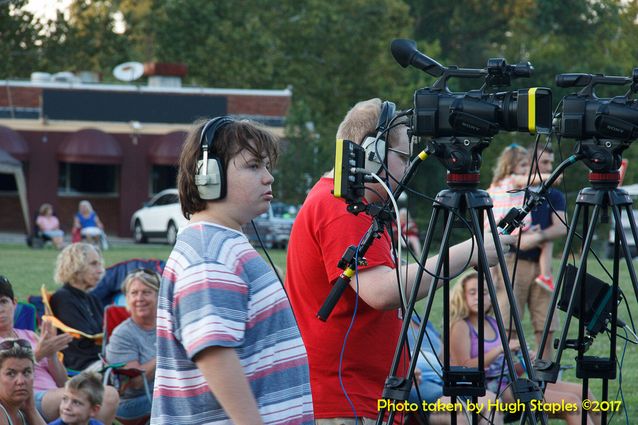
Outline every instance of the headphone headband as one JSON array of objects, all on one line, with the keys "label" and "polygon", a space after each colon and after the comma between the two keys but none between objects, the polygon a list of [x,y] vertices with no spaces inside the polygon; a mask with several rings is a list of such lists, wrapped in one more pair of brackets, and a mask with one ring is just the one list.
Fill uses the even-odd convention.
[{"label": "headphone headband", "polygon": [[200,144],[204,150],[204,148],[209,149],[212,144],[213,144],[215,135],[216,135],[217,131],[226,125],[234,121],[234,119],[228,116],[219,116],[221,117],[216,117],[208,121],[202,128],[200,139]]},{"label": "headphone headband", "polygon": [[396,107],[395,103],[388,101],[384,101],[382,105],[376,130],[376,133],[379,135],[388,130],[387,129],[395,115]]}]

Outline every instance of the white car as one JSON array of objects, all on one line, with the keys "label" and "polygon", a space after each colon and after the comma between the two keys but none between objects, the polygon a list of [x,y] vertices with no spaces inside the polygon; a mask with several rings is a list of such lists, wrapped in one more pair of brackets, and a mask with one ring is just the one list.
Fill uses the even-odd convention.
[{"label": "white car", "polygon": [[145,243],[150,238],[165,238],[171,245],[175,244],[179,228],[180,230],[188,223],[182,213],[177,189],[166,189],[157,194],[140,209],[133,214],[131,220],[131,228],[135,243]]},{"label": "white car", "polygon": [[[638,257],[638,248],[636,242],[633,237],[628,216],[622,208],[622,225],[623,231],[626,237],[631,257]],[[623,189],[627,192],[634,202],[632,207],[632,211],[635,221],[638,222],[638,210],[633,208],[637,208],[636,204],[638,200],[638,184],[635,184],[627,186],[620,186],[619,189]],[[609,211],[610,221],[610,227],[607,245],[606,246],[606,254],[607,258],[613,258],[614,254],[615,228],[611,211]],[[623,253],[621,249],[620,254],[622,258]]]}]

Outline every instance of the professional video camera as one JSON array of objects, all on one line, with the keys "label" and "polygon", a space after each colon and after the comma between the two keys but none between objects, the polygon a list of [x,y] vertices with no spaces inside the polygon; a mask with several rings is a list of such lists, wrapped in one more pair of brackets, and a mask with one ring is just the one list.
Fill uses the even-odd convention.
[{"label": "professional video camera", "polygon": [[[632,77],[596,75],[577,73],[561,74],[556,76],[556,82],[559,87],[583,87],[578,93],[565,96],[560,117],[558,133],[561,137],[575,139],[579,142],[576,151],[584,156],[584,162],[593,172],[602,173],[609,173],[616,172],[621,164],[622,152],[629,147],[630,143],[638,137],[638,102],[631,97],[638,89],[638,68],[634,68]],[[625,85],[631,84],[630,88],[625,95],[611,98],[598,98],[594,92],[594,86],[599,85]]]},{"label": "professional video camera", "polygon": [[[428,146],[433,153],[452,174],[478,174],[481,163],[481,151],[488,146],[491,138],[501,130],[527,132],[531,134],[548,133],[551,127],[551,89],[539,87],[502,92],[493,92],[499,88],[509,86],[512,79],[530,76],[533,68],[529,62],[510,66],[503,58],[489,59],[485,69],[469,69],[453,67],[445,67],[417,50],[413,40],[397,39],[392,42],[391,51],[394,58],[403,67],[411,65],[438,78],[432,87],[421,88],[414,93],[414,105],[410,125],[412,135],[431,138]],[[484,84],[480,89],[459,93],[452,93],[447,86],[448,79],[453,78],[484,78]]]}]

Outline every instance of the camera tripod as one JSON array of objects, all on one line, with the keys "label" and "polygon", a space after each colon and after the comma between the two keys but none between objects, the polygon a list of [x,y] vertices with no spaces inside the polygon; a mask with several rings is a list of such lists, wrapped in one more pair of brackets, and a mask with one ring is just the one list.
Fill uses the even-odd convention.
[{"label": "camera tripod", "polygon": [[[616,379],[616,369],[617,307],[619,299],[619,268],[622,249],[622,256],[625,260],[635,295],[638,301],[638,288],[636,276],[625,233],[622,224],[622,210],[627,214],[634,240],[638,242],[638,234],[635,220],[632,211],[632,201],[627,192],[618,188],[618,172],[602,173],[590,172],[589,179],[592,187],[584,188],[579,192],[573,217],[566,240],[555,289],[538,352],[542,353],[547,342],[549,327],[558,301],[561,288],[566,281],[568,258],[582,212],[583,219],[582,226],[584,236],[582,244],[582,252],[569,297],[566,320],[559,339],[556,353],[552,361],[541,360],[536,362],[537,375],[544,382],[557,382],[561,358],[565,348],[573,348],[577,350],[576,367],[576,376],[583,381],[583,400],[587,398],[589,379],[602,379],[603,400],[608,401],[608,381]],[[592,303],[592,289],[587,277],[587,261],[599,219],[607,217],[608,207],[612,212],[615,224],[615,234],[612,285],[606,289],[602,300],[589,308],[586,302]],[[594,327],[603,327],[609,321],[611,328],[609,354],[608,358],[583,355],[591,344],[595,335]],[[568,340],[567,336],[572,314],[579,317],[578,336],[577,340]],[[602,423],[606,423],[607,411],[602,411]],[[586,415],[582,415],[582,423],[586,425]],[[588,334],[584,334],[587,326]]]},{"label": "camera tripod", "polygon": [[[529,356],[503,253],[498,236],[498,231],[492,211],[492,202],[487,192],[477,189],[479,177],[478,173],[465,174],[448,173],[448,189],[439,192],[433,205],[433,211],[420,258],[421,264],[425,264],[439,218],[445,223],[440,251],[432,284],[434,289],[429,291],[426,308],[412,352],[407,377],[396,376],[407,338],[407,334],[423,272],[422,267],[417,274],[403,321],[402,331],[400,335],[391,369],[384,388],[383,399],[399,402],[407,401],[413,379],[416,363],[433,303],[438,281],[443,280],[443,316],[444,320],[443,329],[444,336],[443,345],[443,394],[452,397],[452,403],[460,396],[476,398],[485,394],[484,349],[484,333],[483,326],[478,326],[478,368],[450,366],[449,307],[449,242],[455,222],[455,212],[461,215],[469,214],[469,227],[478,251],[478,293],[482,294],[486,283],[490,296],[508,370],[515,398],[527,404],[524,417],[532,411],[529,404],[532,400],[542,400],[542,394],[539,387],[534,383],[535,375]],[[483,238],[483,223],[485,213],[489,222],[489,230],[496,246],[498,261],[503,277],[514,320],[514,324],[518,333],[525,366],[529,373],[529,380],[517,378],[505,328],[497,301],[496,290],[491,276]],[[484,306],[483,297],[479,295],[479,324],[484,322]],[[381,424],[386,413],[385,409],[380,409],[377,424]],[[388,423],[392,423],[395,411],[389,411]],[[478,414],[473,412],[473,422],[477,424]],[[452,423],[456,424],[456,415],[452,414]],[[527,416],[534,422],[535,416]],[[546,423],[545,418],[541,416],[541,422]]]}]

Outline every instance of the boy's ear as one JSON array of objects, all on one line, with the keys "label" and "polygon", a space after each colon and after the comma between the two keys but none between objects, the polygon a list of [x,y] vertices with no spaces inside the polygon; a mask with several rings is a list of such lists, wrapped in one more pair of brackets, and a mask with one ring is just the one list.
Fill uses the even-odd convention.
[{"label": "boy's ear", "polygon": [[97,404],[96,405],[92,405],[90,411],[90,415],[92,418],[96,416],[100,410],[101,409],[101,405]]}]

